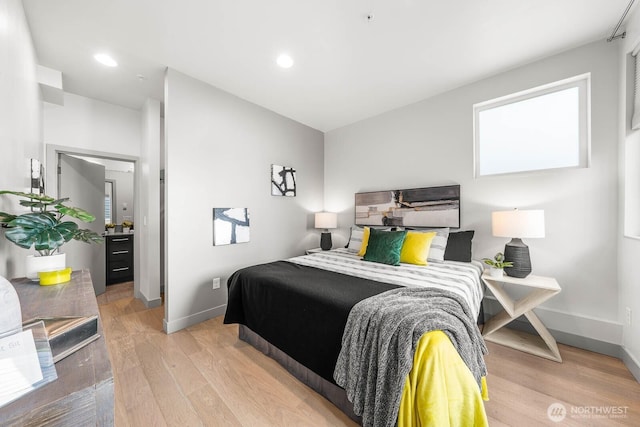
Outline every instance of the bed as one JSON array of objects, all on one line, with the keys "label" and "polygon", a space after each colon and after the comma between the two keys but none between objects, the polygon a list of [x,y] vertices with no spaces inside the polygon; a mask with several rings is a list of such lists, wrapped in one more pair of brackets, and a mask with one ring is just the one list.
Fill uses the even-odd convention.
[{"label": "bed", "polygon": [[[365,425],[487,425],[483,402],[487,398],[483,355],[487,351],[475,321],[481,309],[482,287],[480,277],[483,265],[474,261],[431,260],[426,266],[403,263],[392,265],[382,262],[366,262],[358,249],[362,242],[353,232],[349,247],[249,267],[236,271],[228,280],[229,297],[224,323],[240,323],[239,337],[275,359],[300,380],[325,397],[355,420]],[[393,319],[382,322],[383,315]],[[438,250],[434,241],[433,254]]]}]

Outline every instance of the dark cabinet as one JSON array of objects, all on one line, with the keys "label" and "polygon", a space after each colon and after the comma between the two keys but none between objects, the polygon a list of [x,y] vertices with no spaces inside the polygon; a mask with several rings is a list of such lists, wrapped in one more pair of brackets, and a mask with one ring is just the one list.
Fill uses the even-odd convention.
[{"label": "dark cabinet", "polygon": [[106,236],[106,284],[108,285],[121,282],[132,281],[134,272],[134,247],[133,243],[134,239],[134,234],[117,234]]}]

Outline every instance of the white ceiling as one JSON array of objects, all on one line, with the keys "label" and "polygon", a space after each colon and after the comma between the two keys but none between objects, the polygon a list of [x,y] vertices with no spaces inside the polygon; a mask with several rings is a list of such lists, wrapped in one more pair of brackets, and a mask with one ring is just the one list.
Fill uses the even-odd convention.
[{"label": "white ceiling", "polygon": [[[610,36],[630,0],[214,0],[23,0],[39,63],[62,72],[65,91],[137,109],[150,97],[162,100],[164,68],[168,66],[316,129],[326,131],[408,104],[561,51]],[[93,55],[99,51],[109,52],[121,66],[108,69],[94,61]],[[280,52],[288,52],[295,60],[294,66],[286,70],[278,67],[274,61]],[[375,15],[371,23],[365,18],[369,13]]]}]

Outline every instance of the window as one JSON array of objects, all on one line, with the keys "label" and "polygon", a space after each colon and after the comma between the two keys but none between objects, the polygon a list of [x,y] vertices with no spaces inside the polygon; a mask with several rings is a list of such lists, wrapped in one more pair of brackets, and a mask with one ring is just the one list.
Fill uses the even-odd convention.
[{"label": "window", "polygon": [[590,73],[474,105],[474,139],[475,177],[502,174],[560,168],[589,166],[590,126]]},{"label": "window", "polygon": [[105,224],[108,224],[112,222],[111,219],[111,208],[112,210],[111,201],[111,196],[107,194],[106,196],[105,194]]},{"label": "window", "polygon": [[114,196],[114,189],[115,185],[114,181],[110,180],[105,180],[105,201],[104,205],[105,211],[105,224],[115,223],[115,215],[114,209],[115,205]]}]

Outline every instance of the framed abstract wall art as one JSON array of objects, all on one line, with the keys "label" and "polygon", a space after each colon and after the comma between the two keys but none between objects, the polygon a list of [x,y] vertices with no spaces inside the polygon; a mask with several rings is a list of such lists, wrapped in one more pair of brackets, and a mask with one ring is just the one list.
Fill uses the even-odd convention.
[{"label": "framed abstract wall art", "polygon": [[394,226],[417,227],[443,227],[460,228],[460,185],[441,186],[414,189],[394,190],[358,193],[355,194],[355,224],[363,226]]},{"label": "framed abstract wall art", "polygon": [[225,245],[250,242],[250,227],[249,212],[248,208],[213,208],[213,242],[214,246]]},{"label": "framed abstract wall art", "polygon": [[275,196],[281,196],[296,197],[296,172],[295,168],[271,164],[271,194]]}]

